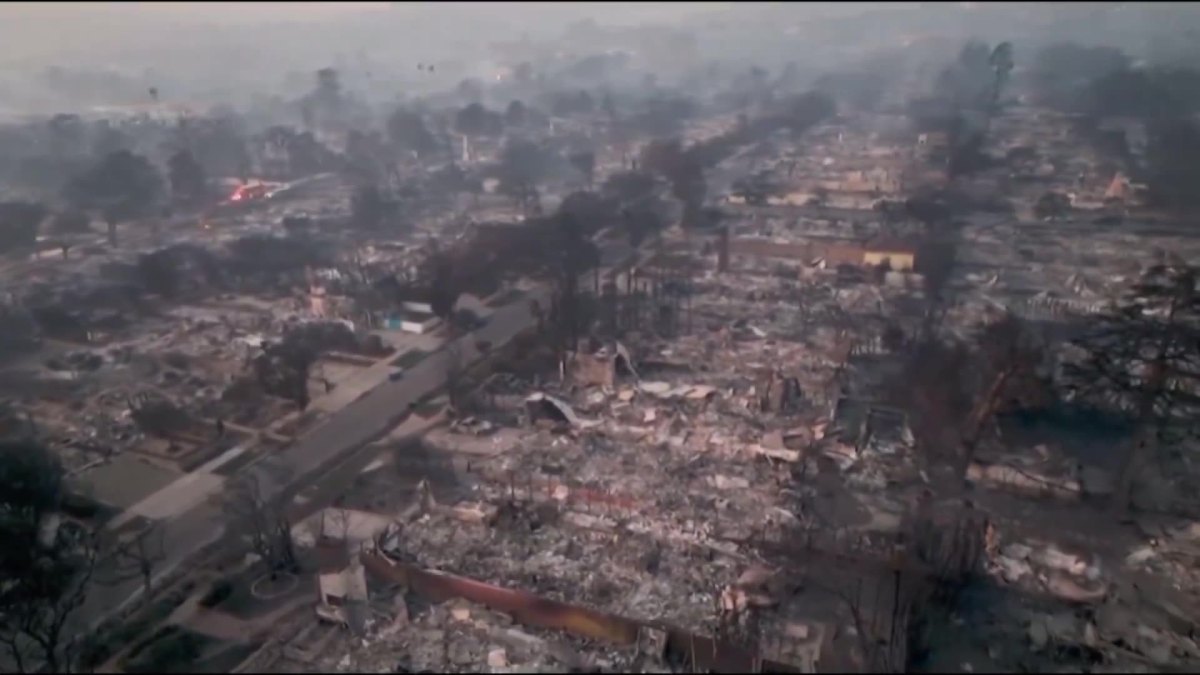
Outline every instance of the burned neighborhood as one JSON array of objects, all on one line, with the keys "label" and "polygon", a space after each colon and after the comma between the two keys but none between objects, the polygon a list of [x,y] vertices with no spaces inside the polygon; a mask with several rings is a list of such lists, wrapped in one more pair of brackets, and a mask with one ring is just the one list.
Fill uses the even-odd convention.
[{"label": "burned neighborhood", "polygon": [[[1196,7],[1153,3],[344,3],[99,3],[67,9],[18,2],[0,9],[13,50],[0,88],[0,534],[0,669],[10,672],[1173,672],[1200,669],[1200,515],[1197,423],[1200,419],[1200,168],[1200,58]],[[53,28],[79,41],[56,52],[31,37]]]}]

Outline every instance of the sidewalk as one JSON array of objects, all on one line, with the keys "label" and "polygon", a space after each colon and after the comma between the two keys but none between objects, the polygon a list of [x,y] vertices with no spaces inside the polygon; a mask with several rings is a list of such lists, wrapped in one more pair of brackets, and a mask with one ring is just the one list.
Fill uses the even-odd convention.
[{"label": "sidewalk", "polygon": [[251,449],[249,444],[243,444],[230,449],[213,459],[131,506],[108,522],[106,528],[113,530],[118,529],[138,516],[158,520],[174,518],[192,508],[205,499],[221,490],[225,479],[215,473],[220,467],[236,459]]},{"label": "sidewalk", "polygon": [[[409,407],[445,384],[448,357],[444,349],[427,354],[398,381],[386,380],[334,414],[329,415],[289,446],[261,456],[242,470],[254,475],[267,499],[287,494],[315,481],[321,482],[355,451],[386,434],[409,413]],[[221,540],[225,533],[225,516],[212,498],[223,489],[225,478],[212,472],[252,449],[252,441],[227,452],[135,505],[112,521],[117,528],[140,514],[157,519],[164,534],[164,550],[168,552],[153,576],[155,583],[171,574],[195,554]],[[534,289],[493,313],[491,320],[478,331],[462,338],[464,360],[474,361],[480,357],[475,342],[484,339],[499,347],[534,323],[530,311],[531,298],[546,304],[546,289]],[[94,587],[74,619],[93,631],[104,619],[123,610],[143,595],[141,580],[132,579],[119,585]]]}]

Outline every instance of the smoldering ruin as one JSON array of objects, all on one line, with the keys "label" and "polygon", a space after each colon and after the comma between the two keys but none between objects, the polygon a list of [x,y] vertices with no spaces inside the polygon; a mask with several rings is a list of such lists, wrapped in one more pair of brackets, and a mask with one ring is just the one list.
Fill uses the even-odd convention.
[{"label": "smoldering ruin", "polygon": [[[1197,669],[1197,479],[1194,457],[1200,332],[1194,224],[1200,62],[1189,35],[1200,19],[1188,5],[887,4],[803,5],[520,4],[354,7],[297,6],[288,19],[248,3],[228,18],[188,5],[139,13],[103,3],[53,16],[25,6],[1,9],[19,65],[0,77],[0,389],[0,491],[5,513],[0,649],[5,669],[125,672],[1150,672]],[[96,28],[51,54],[28,36],[76,23]]]}]

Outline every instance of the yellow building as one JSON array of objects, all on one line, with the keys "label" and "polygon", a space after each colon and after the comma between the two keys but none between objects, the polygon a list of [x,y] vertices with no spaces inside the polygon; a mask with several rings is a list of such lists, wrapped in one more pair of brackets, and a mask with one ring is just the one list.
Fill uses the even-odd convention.
[{"label": "yellow building", "polygon": [[892,271],[911,271],[915,268],[916,248],[912,244],[901,241],[886,239],[880,239],[866,243],[863,260],[865,266],[880,266],[886,264]]}]

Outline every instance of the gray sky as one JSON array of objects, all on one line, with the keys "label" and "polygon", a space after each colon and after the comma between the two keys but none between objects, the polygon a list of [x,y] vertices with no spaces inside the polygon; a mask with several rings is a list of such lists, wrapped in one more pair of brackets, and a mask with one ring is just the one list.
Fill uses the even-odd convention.
[{"label": "gray sky", "polygon": [[[1023,55],[1048,39],[1117,45],[1136,56],[1189,48],[1200,58],[1184,28],[1200,28],[1200,17],[1183,20],[1189,2],[1168,8],[1154,3],[1013,3],[553,2],[244,2],[240,3],[110,2],[20,3],[0,3],[0,109],[39,111],[65,109],[74,105],[121,104],[143,99],[150,85],[172,100],[205,105],[217,101],[234,103],[271,95],[292,96],[311,85],[312,73],[327,65],[341,69],[350,88],[367,89],[362,79],[371,72],[383,96],[450,88],[462,77],[478,76],[507,44],[520,44],[524,36],[574,58],[574,50],[610,48],[618,29],[588,46],[563,36],[567,25],[589,17],[603,26],[673,25],[697,37],[696,59],[773,67],[792,60],[814,69],[833,69],[871,49],[890,46],[906,34],[941,35],[952,41],[971,37],[1019,42]],[[655,51],[650,32],[628,31],[634,50]],[[437,79],[415,75],[418,62],[439,62]]]},{"label": "gray sky", "polygon": [[[510,25],[556,25],[592,16],[602,23],[633,23],[675,19],[691,14],[728,8],[731,3],[548,2],[544,3],[312,2],[269,2],[209,3],[167,2],[95,2],[33,3],[0,3],[0,42],[4,47],[0,62],[37,66],[105,56],[111,50],[169,49],[174,40],[196,35],[209,28],[243,28],[284,24],[328,25],[332,32],[350,21],[370,21],[373,14],[382,22],[395,22],[402,31],[405,20],[460,15],[506,19]],[[491,39],[512,38],[498,31]]]},{"label": "gray sky", "polygon": [[275,3],[97,2],[29,3],[0,3],[0,40],[5,45],[3,57],[6,62],[32,58],[47,59],[97,47],[103,48],[129,42],[159,42],[170,29],[185,27],[249,25],[271,21],[311,22],[369,12],[387,11],[392,3],[368,2],[285,2]]}]

